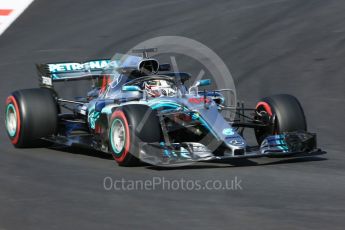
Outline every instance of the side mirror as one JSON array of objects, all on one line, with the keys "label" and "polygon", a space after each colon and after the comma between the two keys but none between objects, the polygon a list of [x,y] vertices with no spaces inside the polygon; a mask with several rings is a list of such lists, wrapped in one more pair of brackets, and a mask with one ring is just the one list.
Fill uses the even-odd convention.
[{"label": "side mirror", "polygon": [[206,86],[211,85],[211,79],[205,79],[203,80],[199,80],[196,84],[196,86]]},{"label": "side mirror", "polygon": [[141,91],[140,87],[139,86],[135,86],[129,85],[131,86],[122,86],[122,91]]},{"label": "side mirror", "polygon": [[197,81],[194,85],[190,87],[188,91],[190,95],[194,90],[195,95],[198,95],[198,87],[201,86],[207,86],[211,84],[211,80],[209,79],[205,79]]}]

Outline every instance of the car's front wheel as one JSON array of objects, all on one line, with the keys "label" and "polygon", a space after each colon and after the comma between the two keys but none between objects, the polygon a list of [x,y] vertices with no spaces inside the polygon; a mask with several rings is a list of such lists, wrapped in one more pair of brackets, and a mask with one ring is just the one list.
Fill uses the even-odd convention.
[{"label": "car's front wheel", "polygon": [[254,129],[255,133],[258,144],[259,144],[269,135],[277,134],[285,132],[302,131],[307,131],[307,126],[306,121],[303,109],[299,101],[294,96],[285,94],[281,94],[279,95],[275,95],[261,99],[258,103],[256,107],[256,119],[262,123],[268,125],[265,127],[258,127]]},{"label": "car's front wheel", "polygon": [[129,152],[131,145],[131,140],[129,126],[126,116],[122,110],[116,110],[112,115],[110,124],[109,135],[109,143],[111,151],[115,160],[121,165],[134,165],[139,161]]},{"label": "car's front wheel", "polygon": [[150,143],[158,143],[161,139],[161,128],[155,111],[151,110],[151,108],[147,106],[134,104],[121,107],[115,110],[110,118],[109,129],[109,149],[117,163],[122,166],[134,166],[139,164],[139,152],[141,148],[141,144]]}]

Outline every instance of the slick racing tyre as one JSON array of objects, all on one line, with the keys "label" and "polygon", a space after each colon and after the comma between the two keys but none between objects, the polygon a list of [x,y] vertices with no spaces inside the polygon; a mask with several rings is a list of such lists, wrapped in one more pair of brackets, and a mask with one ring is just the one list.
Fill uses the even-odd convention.
[{"label": "slick racing tyre", "polygon": [[[114,158],[119,165],[124,166],[133,166],[141,164],[139,160],[140,143],[145,143],[160,142],[161,138],[161,131],[159,122],[155,111],[152,111],[150,107],[143,105],[126,105],[114,111],[111,117],[109,125],[109,148]],[[147,118],[143,121],[144,116]]]},{"label": "slick racing tyre", "polygon": [[37,88],[35,89],[26,89],[13,92],[6,100],[5,121],[5,125],[7,133],[13,145],[18,148],[31,147],[37,147],[43,142],[39,140],[41,138],[50,136],[56,133],[58,120],[57,116],[58,114],[58,106],[53,95],[53,90]]},{"label": "slick racing tyre", "polygon": [[270,124],[266,127],[259,127],[254,129],[255,133],[258,144],[259,144],[269,135],[277,134],[285,132],[302,131],[307,131],[307,126],[306,121],[303,109],[301,105],[297,99],[293,96],[285,94],[276,95],[264,98],[257,103],[256,110],[256,119],[265,124]]}]

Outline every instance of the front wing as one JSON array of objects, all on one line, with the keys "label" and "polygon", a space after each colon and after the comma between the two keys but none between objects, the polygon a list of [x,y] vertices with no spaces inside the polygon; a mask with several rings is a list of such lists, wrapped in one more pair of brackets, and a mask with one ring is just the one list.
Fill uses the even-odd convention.
[{"label": "front wing", "polygon": [[142,143],[140,146],[140,150],[139,157],[141,161],[158,166],[177,166],[186,165],[194,162],[203,161],[219,160],[224,159],[268,157],[293,157],[317,155],[324,154],[320,151],[316,151],[316,134],[304,132],[288,132],[290,133],[285,133],[266,137],[261,146],[249,147],[249,146],[241,151],[235,151],[228,150],[219,155],[215,155],[208,147],[200,143],[193,142],[175,143],[171,144],[171,146],[167,146],[162,143]]}]

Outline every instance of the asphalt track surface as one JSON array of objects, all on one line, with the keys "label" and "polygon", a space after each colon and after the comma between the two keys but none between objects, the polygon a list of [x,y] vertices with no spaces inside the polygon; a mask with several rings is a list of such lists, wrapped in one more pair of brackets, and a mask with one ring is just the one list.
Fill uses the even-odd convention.
[{"label": "asphalt track surface", "polygon": [[[0,68],[1,80],[0,100],[4,104],[6,96],[15,89],[37,87],[37,79],[33,63],[66,60],[83,60],[109,56],[116,51],[124,52],[141,41],[157,36],[176,35],[196,39],[211,48],[225,61],[234,76],[240,98],[253,106],[258,98],[276,93],[289,93],[298,97],[305,109],[310,131],[318,133],[318,144],[327,154],[320,157],[309,157],[297,160],[289,159],[260,159],[253,161],[202,164],[180,169],[162,170],[146,166],[132,168],[118,167],[111,158],[85,150],[19,149],[12,147],[6,135],[3,122],[0,128],[0,229],[178,229],[345,229],[345,147],[344,143],[345,85],[345,2],[340,0],[245,0],[207,1],[203,0],[187,1],[126,1],[96,0],[70,1],[66,0],[46,1],[36,0],[24,13],[0,38]],[[200,191],[168,191],[160,189],[152,191],[106,191],[103,187],[103,179],[108,176],[117,179],[150,180],[154,177],[164,177],[169,180],[184,178],[194,180],[228,180],[236,177],[241,180],[242,190]],[[1,106],[1,120],[4,121],[4,106]]]}]

